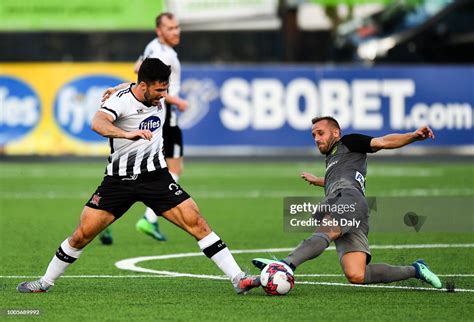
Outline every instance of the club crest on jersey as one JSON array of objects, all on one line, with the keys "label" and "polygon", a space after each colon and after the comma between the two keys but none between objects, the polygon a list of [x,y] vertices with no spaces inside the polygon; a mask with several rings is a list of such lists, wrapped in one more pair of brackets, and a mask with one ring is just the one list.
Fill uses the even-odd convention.
[{"label": "club crest on jersey", "polygon": [[140,123],[139,128],[141,130],[149,130],[152,132],[160,128],[161,124],[161,119],[157,116],[151,116],[147,118]]}]

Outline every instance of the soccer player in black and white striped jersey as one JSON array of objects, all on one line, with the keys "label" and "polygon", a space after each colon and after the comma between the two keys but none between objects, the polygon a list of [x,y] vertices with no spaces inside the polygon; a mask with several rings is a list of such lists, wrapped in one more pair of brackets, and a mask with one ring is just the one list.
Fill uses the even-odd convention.
[{"label": "soccer player in black and white striped jersey", "polygon": [[[178,182],[183,170],[183,143],[182,132],[178,124],[177,115],[177,110],[184,112],[188,107],[188,102],[179,96],[181,84],[181,65],[177,53],[173,48],[179,45],[180,41],[180,27],[177,19],[172,13],[164,12],[158,15],[155,20],[157,37],[150,42],[146,47],[142,56],[139,57],[135,64],[135,72],[138,72],[140,66],[144,58],[157,58],[171,67],[170,84],[166,98],[163,105],[166,110],[163,128],[163,150],[166,163],[169,171],[174,180]],[[158,218],[152,209],[148,207],[145,212],[144,217],[139,220],[135,225],[138,230],[147,234],[153,238],[160,241],[165,241],[166,237],[161,232],[159,228]],[[100,234],[100,239],[103,244],[111,245],[113,241],[111,229],[109,228]],[[117,89],[121,89],[129,87],[129,83],[125,83],[117,86],[118,87],[108,89],[104,95],[106,97],[114,93]]]},{"label": "soccer player in black and white striped jersey", "polygon": [[149,58],[144,60],[138,72],[138,81],[127,89],[118,92],[106,101],[95,115],[92,124],[92,129],[101,135],[109,138],[111,150],[103,181],[86,204],[81,215],[79,225],[70,237],[64,240],[53,257],[43,277],[35,281],[19,283],[17,290],[23,293],[46,292],[64,272],[81,254],[85,246],[91,242],[100,232],[124,214],[135,202],[140,201],[168,220],[195,237],[200,248],[222,271],[232,281],[235,291],[241,295],[252,288],[260,285],[259,278],[247,276],[239,267],[226,245],[210,227],[193,200],[172,178],[166,166],[162,150],[162,131],[164,112],[162,103],[167,93],[169,83],[170,67],[157,58]]}]

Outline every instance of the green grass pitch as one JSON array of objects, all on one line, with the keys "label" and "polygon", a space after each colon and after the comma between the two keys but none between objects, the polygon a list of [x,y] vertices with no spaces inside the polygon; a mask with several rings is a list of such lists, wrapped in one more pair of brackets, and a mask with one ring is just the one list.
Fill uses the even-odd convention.
[{"label": "green grass pitch", "polygon": [[[0,167],[0,311],[0,319],[12,319],[58,321],[137,321],[170,320],[204,321],[281,320],[291,321],[308,320],[472,320],[474,298],[473,209],[462,214],[446,213],[446,221],[452,221],[458,216],[465,216],[472,226],[457,232],[370,232],[369,241],[373,246],[373,263],[407,264],[418,258],[424,258],[443,281],[454,282],[457,292],[422,290],[430,287],[415,279],[389,285],[397,288],[353,287],[343,278],[336,252],[330,249],[318,258],[301,266],[296,273],[296,286],[288,296],[278,297],[266,296],[262,289],[257,289],[245,296],[237,296],[227,280],[164,275],[118,269],[114,263],[128,258],[189,253],[200,253],[197,244],[190,236],[164,220],[160,221],[162,230],[168,237],[168,242],[158,242],[136,231],[134,225],[145,209],[142,204],[136,204],[123,218],[113,225],[114,245],[104,246],[97,240],[90,244],[77,262],[70,267],[50,292],[41,294],[19,294],[14,287],[26,277],[41,276],[58,246],[73,230],[77,224],[82,207],[100,182],[105,163],[56,162],[46,163],[21,163],[1,162]],[[282,199],[286,196],[322,196],[322,189],[307,185],[299,177],[300,170],[323,174],[323,161],[310,162],[209,163],[187,161],[181,184],[194,198],[212,227],[232,250],[247,251],[234,255],[242,267],[256,273],[250,262],[253,257],[268,256],[268,248],[292,248],[309,234],[283,232]],[[473,199],[474,193],[474,166],[470,163],[445,163],[428,160],[424,163],[400,163],[369,160],[368,196],[460,196]],[[204,256],[182,257],[141,261],[138,266],[152,270],[220,277],[220,271]],[[40,309],[40,316],[5,316],[8,309]],[[414,248],[410,246],[427,244],[464,245],[455,247]],[[288,252],[275,250],[272,255],[283,256]],[[406,248],[394,248],[390,245],[406,245]],[[375,248],[379,245],[389,245],[385,248]]]}]

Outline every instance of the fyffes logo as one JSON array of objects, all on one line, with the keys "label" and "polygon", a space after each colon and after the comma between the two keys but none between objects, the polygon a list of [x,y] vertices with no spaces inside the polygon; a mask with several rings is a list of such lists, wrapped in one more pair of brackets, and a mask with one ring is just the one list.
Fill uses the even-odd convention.
[{"label": "fyffes logo", "polygon": [[139,128],[141,130],[149,130],[152,132],[158,129],[161,125],[161,121],[159,117],[155,116],[151,116],[147,118],[140,123]]},{"label": "fyffes logo", "polygon": [[39,97],[29,85],[18,79],[7,76],[0,76],[0,146],[5,144],[13,140],[18,139],[24,136],[36,126],[40,118],[41,113]]},{"label": "fyffes logo", "polygon": [[103,75],[96,75],[94,76],[86,76],[72,80],[64,85],[57,93],[54,104],[54,116],[57,123],[67,134],[77,139],[90,142],[101,142],[106,139],[91,130],[91,122],[101,103],[102,94],[107,88],[124,82],[124,80],[115,77]]}]

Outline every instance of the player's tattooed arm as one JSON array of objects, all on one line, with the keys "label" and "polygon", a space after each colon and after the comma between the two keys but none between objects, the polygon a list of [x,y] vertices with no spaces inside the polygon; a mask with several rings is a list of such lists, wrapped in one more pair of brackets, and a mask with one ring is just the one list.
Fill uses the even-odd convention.
[{"label": "player's tattooed arm", "polygon": [[92,130],[105,137],[112,138],[123,138],[131,140],[135,140],[142,139],[151,140],[153,135],[151,131],[147,130],[143,130],[127,131],[121,129],[113,124],[114,120],[113,116],[100,110],[96,112],[96,113],[92,121],[92,125],[91,126]]},{"label": "player's tattooed arm", "polygon": [[427,126],[423,126],[413,132],[402,134],[392,134],[386,135],[382,137],[373,138],[370,143],[370,145],[373,151],[377,151],[381,149],[396,149],[417,141],[421,141],[429,138],[434,139],[435,137],[433,131]]},{"label": "player's tattooed arm", "polygon": [[311,185],[320,186],[320,187],[324,187],[324,177],[317,177],[310,173],[306,172],[302,172],[300,175],[302,179],[306,181]]}]

